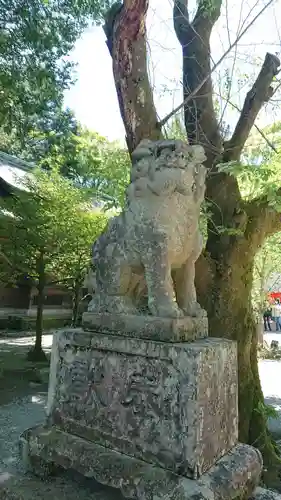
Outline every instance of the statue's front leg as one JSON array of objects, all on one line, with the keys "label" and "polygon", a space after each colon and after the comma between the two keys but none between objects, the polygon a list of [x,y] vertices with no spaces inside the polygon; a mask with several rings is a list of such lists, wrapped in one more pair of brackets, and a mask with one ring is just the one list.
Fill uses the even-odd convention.
[{"label": "statue's front leg", "polygon": [[205,311],[201,307],[197,301],[196,291],[194,282],[195,276],[195,264],[193,260],[189,259],[181,268],[176,270],[174,273],[175,290],[177,303],[180,308],[183,312],[185,316],[191,316],[196,317],[206,315]]},{"label": "statue's front leg", "polygon": [[160,242],[158,235],[154,241],[145,247],[143,262],[148,293],[148,306],[150,311],[153,316],[166,317],[178,317],[183,316],[182,312],[179,308],[175,300],[174,289],[171,274],[171,268],[168,259],[168,254],[166,245],[164,239]]},{"label": "statue's front leg", "polygon": [[178,305],[183,311],[184,315],[196,317],[206,315],[206,311],[202,309],[200,305],[197,301],[197,297],[195,285],[195,264],[201,252],[202,246],[202,238],[199,232],[195,239],[193,251],[183,266],[175,271],[173,276],[174,278],[176,298]]}]

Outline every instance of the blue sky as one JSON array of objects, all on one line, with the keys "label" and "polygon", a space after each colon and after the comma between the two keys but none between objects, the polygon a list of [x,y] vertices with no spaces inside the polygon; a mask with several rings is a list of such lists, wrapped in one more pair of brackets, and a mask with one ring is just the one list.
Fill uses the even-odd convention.
[{"label": "blue sky", "polygon": [[[65,105],[73,109],[78,120],[84,125],[113,140],[124,140],[124,129],[120,116],[112,73],[111,59],[105,41],[105,37],[101,27],[94,27],[86,30],[83,35],[77,42],[70,58],[77,63],[76,76],[77,80],[75,84],[65,95]],[[173,30],[172,17],[172,0],[151,0],[147,23],[149,46],[151,80],[155,89],[155,100],[158,113],[162,117],[181,101],[181,51]],[[240,79],[240,88],[234,86],[231,93],[231,100],[241,107],[249,84],[257,74],[266,52],[280,53],[281,25],[281,0],[276,0],[241,40],[235,55],[234,50],[214,75],[215,88],[219,95],[225,80],[225,70],[231,72],[235,56],[235,76]],[[262,0],[237,0],[235,6],[228,0],[229,5],[223,4],[222,15],[213,32],[212,39],[212,57],[215,62],[227,48],[230,37],[231,42],[236,38],[238,26],[245,22],[245,26],[266,3]],[[261,115],[259,121],[261,125],[279,117],[278,103],[274,111],[268,107]],[[231,125],[235,123],[237,114],[228,109],[224,117]]]}]

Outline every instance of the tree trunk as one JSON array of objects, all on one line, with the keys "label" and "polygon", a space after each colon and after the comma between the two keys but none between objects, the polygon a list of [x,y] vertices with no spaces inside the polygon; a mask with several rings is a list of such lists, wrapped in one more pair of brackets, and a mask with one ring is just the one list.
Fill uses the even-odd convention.
[{"label": "tree trunk", "polygon": [[75,327],[76,327],[78,323],[79,307],[79,301],[81,293],[81,283],[77,281],[76,281],[74,285],[72,296],[72,326]]},{"label": "tree trunk", "polygon": [[257,331],[251,297],[253,281],[254,256],[266,237],[266,228],[260,229],[259,235],[253,236],[257,229],[249,224],[242,237],[230,238],[227,251],[225,247],[225,243],[223,239],[220,245],[217,240],[216,256],[222,251],[227,253],[218,260],[206,252],[197,262],[196,275],[196,285],[199,301],[207,310],[209,321],[209,336],[227,338],[237,342],[238,354],[238,367],[239,423],[239,440],[257,447],[262,452],[265,466],[263,477],[264,481],[272,487],[280,487],[280,478],[281,464],[267,429],[267,420],[262,390],[259,377],[257,352],[258,342]]},{"label": "tree trunk", "polygon": [[37,264],[38,282],[37,288],[38,292],[38,298],[36,320],[36,338],[34,348],[31,349],[28,354],[28,359],[35,362],[46,361],[46,355],[42,348],[43,321],[44,296],[44,292],[46,283],[45,267],[44,262],[44,255],[42,251],[38,258]]},{"label": "tree trunk", "polygon": [[146,16],[149,0],[124,0],[123,6],[118,2],[114,4],[108,13],[104,29],[107,39],[107,46],[112,57],[113,73],[120,110],[126,132],[126,139],[129,152],[133,151],[141,140],[145,138],[156,140],[160,138],[162,134],[158,122],[156,110],[153,99],[153,94],[148,77],[147,66],[146,27]]}]

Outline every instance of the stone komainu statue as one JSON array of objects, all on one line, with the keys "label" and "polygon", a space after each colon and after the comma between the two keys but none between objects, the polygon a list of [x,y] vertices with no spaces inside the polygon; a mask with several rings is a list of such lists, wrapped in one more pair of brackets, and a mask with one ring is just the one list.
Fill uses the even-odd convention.
[{"label": "stone komainu statue", "polygon": [[202,251],[202,237],[198,227],[200,207],[204,197],[206,169],[202,164],[206,158],[202,146],[190,146],[181,141],[155,141],[143,140],[132,155],[131,181],[127,189],[127,200],[125,209],[120,215],[110,220],[107,229],[97,240],[93,246],[93,263],[96,269],[96,292],[89,306],[89,311],[134,314],[149,313],[155,316],[166,317],[179,317],[184,315],[197,316],[204,313],[197,301],[194,283],[195,273],[195,263]]}]

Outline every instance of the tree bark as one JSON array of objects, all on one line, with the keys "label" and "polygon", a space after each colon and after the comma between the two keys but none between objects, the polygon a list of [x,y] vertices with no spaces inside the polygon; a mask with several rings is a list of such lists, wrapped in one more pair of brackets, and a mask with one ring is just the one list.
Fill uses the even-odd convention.
[{"label": "tree bark", "polygon": [[44,292],[46,284],[46,280],[44,258],[44,254],[45,253],[41,252],[38,258],[37,263],[38,283],[37,285],[38,295],[37,311],[36,318],[36,336],[34,348],[31,349],[28,354],[28,359],[31,361],[44,361],[47,359],[45,354],[42,348],[43,320],[44,298]]},{"label": "tree bark", "polygon": [[104,28],[107,39],[107,46],[112,57],[113,71],[119,106],[126,132],[126,139],[129,152],[131,153],[142,139],[147,138],[158,140],[162,135],[159,125],[151,87],[148,76],[147,65],[146,30],[146,16],[149,0],[124,0],[124,4],[115,3],[109,11]]},{"label": "tree bark", "polygon": [[[241,196],[237,180],[232,176],[218,172],[217,164],[223,161],[239,161],[241,152],[259,111],[272,94],[271,83],[278,71],[279,61],[277,57],[267,53],[263,67],[246,99],[239,119],[231,139],[224,144],[214,109],[211,73],[210,37],[213,27],[220,15],[221,0],[216,1],[211,8],[209,0],[199,0],[196,16],[190,23],[187,0],[174,0],[174,27],[182,48],[183,66],[183,95],[184,101],[204,79],[204,84],[194,98],[187,102],[184,109],[185,126],[189,142],[203,145],[207,155],[206,165],[209,170],[207,181],[207,197],[212,206],[212,216],[209,222],[206,250],[198,260],[196,270],[196,283],[199,301],[207,309],[209,320],[209,331],[211,336],[228,338],[237,341],[238,349],[239,395],[239,439],[257,446],[263,454],[265,463],[274,472],[264,478],[273,486],[281,467],[267,431],[265,414],[261,410],[264,406],[257,365],[257,334],[251,302],[251,291],[253,279],[253,267],[255,254],[266,238],[280,227],[280,218],[264,199],[246,204]],[[144,138],[158,139],[160,132],[151,90],[149,86],[146,66],[145,35],[144,23],[149,0],[124,0],[115,17],[111,17],[111,30],[107,31],[109,48],[113,59],[113,69],[122,117],[126,129],[128,146],[130,151]],[[136,69],[141,82],[145,82],[145,104],[140,107],[136,84]]]},{"label": "tree bark", "polygon": [[79,302],[81,287],[82,283],[80,281],[76,281],[73,288],[72,299],[72,326],[75,327],[77,326],[78,320],[79,306]]},{"label": "tree bark", "polygon": [[193,21],[189,22],[187,0],[174,0],[174,28],[182,48],[183,68],[183,96],[184,100],[188,97],[205,78],[206,81],[194,98],[185,105],[184,110],[185,126],[188,139],[191,144],[200,144],[204,146],[208,158],[208,162],[211,166],[213,162],[222,151],[222,140],[220,134],[217,120],[214,109],[213,98],[213,88],[210,74],[211,70],[210,47],[210,38],[212,27],[220,15],[221,4],[221,0],[216,1],[211,8],[206,7],[203,0],[199,1],[198,9]]},{"label": "tree bark", "polygon": [[265,232],[256,242],[248,232],[237,243],[230,257],[224,261],[216,262],[208,257],[207,264],[203,262],[206,256],[202,256],[197,263],[196,276],[196,285],[199,302],[207,309],[209,321],[209,335],[216,337],[228,338],[237,342],[238,352],[238,377],[239,383],[238,387],[239,405],[239,440],[259,448],[262,453],[265,466],[263,479],[267,485],[280,489],[280,476],[281,464],[267,429],[266,413],[262,411],[264,407],[264,400],[259,378],[257,352],[258,339],[256,326],[251,301],[251,293],[253,282],[253,273],[254,255],[266,236]]}]

